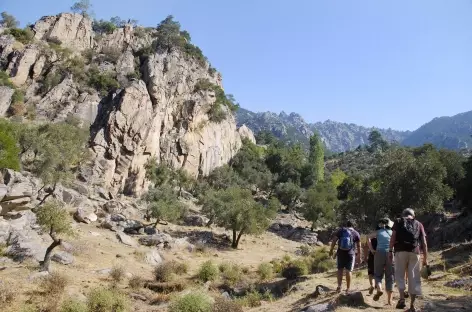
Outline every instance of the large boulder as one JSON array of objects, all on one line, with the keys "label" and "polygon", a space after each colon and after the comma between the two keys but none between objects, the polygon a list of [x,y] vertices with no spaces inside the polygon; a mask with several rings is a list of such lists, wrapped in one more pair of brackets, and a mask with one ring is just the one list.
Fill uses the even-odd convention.
[{"label": "large boulder", "polygon": [[163,259],[159,252],[156,250],[154,249],[148,252],[147,252],[144,258],[144,261],[149,264],[154,266],[157,265],[161,264],[163,261]]},{"label": "large boulder", "polygon": [[173,242],[173,238],[169,235],[164,233],[161,233],[157,234],[140,237],[138,241],[141,245],[150,246],[166,245],[171,243]]},{"label": "large boulder", "polygon": [[62,251],[55,253],[51,258],[51,260],[59,263],[64,265],[68,265],[73,263],[74,261],[74,257],[73,255],[69,253],[64,251]]},{"label": "large boulder", "polygon": [[138,243],[131,237],[122,232],[117,232],[117,236],[121,243],[122,243],[128,246],[133,247],[137,247],[138,245]]}]

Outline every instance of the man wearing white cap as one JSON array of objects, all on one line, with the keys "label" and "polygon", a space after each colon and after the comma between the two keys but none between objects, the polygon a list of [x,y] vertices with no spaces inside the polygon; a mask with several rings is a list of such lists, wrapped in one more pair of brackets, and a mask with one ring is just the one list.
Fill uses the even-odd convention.
[{"label": "man wearing white cap", "polygon": [[408,278],[408,291],[411,297],[410,307],[409,311],[416,311],[415,304],[416,297],[422,295],[421,280],[420,250],[423,252],[423,265],[427,266],[427,258],[428,250],[426,241],[426,237],[423,225],[415,219],[415,214],[414,210],[410,208],[405,208],[402,213],[402,217],[394,223],[389,253],[391,260],[393,257],[392,252],[395,251],[395,278],[400,295],[400,298],[396,306],[397,309],[402,309],[406,307],[405,300],[405,275],[407,272]]}]

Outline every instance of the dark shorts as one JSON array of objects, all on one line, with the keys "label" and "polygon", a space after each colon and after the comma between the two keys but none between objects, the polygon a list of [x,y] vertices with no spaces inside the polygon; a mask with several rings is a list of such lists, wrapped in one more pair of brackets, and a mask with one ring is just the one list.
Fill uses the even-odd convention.
[{"label": "dark shorts", "polygon": [[347,253],[347,252],[338,251],[337,256],[337,266],[338,270],[340,270],[345,269],[349,271],[353,271],[355,263],[355,255]]},{"label": "dark shorts", "polygon": [[370,254],[369,253],[367,265],[368,269],[368,275],[374,275],[374,255]]}]

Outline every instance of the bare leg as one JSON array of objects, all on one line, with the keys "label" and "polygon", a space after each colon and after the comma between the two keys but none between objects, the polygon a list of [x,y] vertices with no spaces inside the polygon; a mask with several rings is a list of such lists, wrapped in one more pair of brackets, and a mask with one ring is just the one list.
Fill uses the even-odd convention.
[{"label": "bare leg", "polygon": [[392,296],[393,292],[391,291],[387,291],[387,298],[388,302],[387,303],[388,305],[392,305]]},{"label": "bare leg", "polygon": [[347,287],[346,291],[349,291],[350,289],[351,284],[352,272],[348,271],[346,271],[346,279]]},{"label": "bare leg", "polygon": [[415,307],[415,303],[416,297],[417,295],[414,294],[410,294],[410,308],[413,312]]},{"label": "bare leg", "polygon": [[337,278],[338,286],[337,291],[340,291],[342,286],[343,274],[343,269],[339,269],[337,273]]}]

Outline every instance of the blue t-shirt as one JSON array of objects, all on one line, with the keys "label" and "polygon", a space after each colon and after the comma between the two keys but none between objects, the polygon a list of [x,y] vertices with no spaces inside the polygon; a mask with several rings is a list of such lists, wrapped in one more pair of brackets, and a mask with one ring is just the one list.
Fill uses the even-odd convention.
[{"label": "blue t-shirt", "polygon": [[378,230],[377,231],[377,244],[376,251],[382,251],[387,252],[389,251],[390,241],[392,234],[392,230],[386,229],[380,229]]}]

